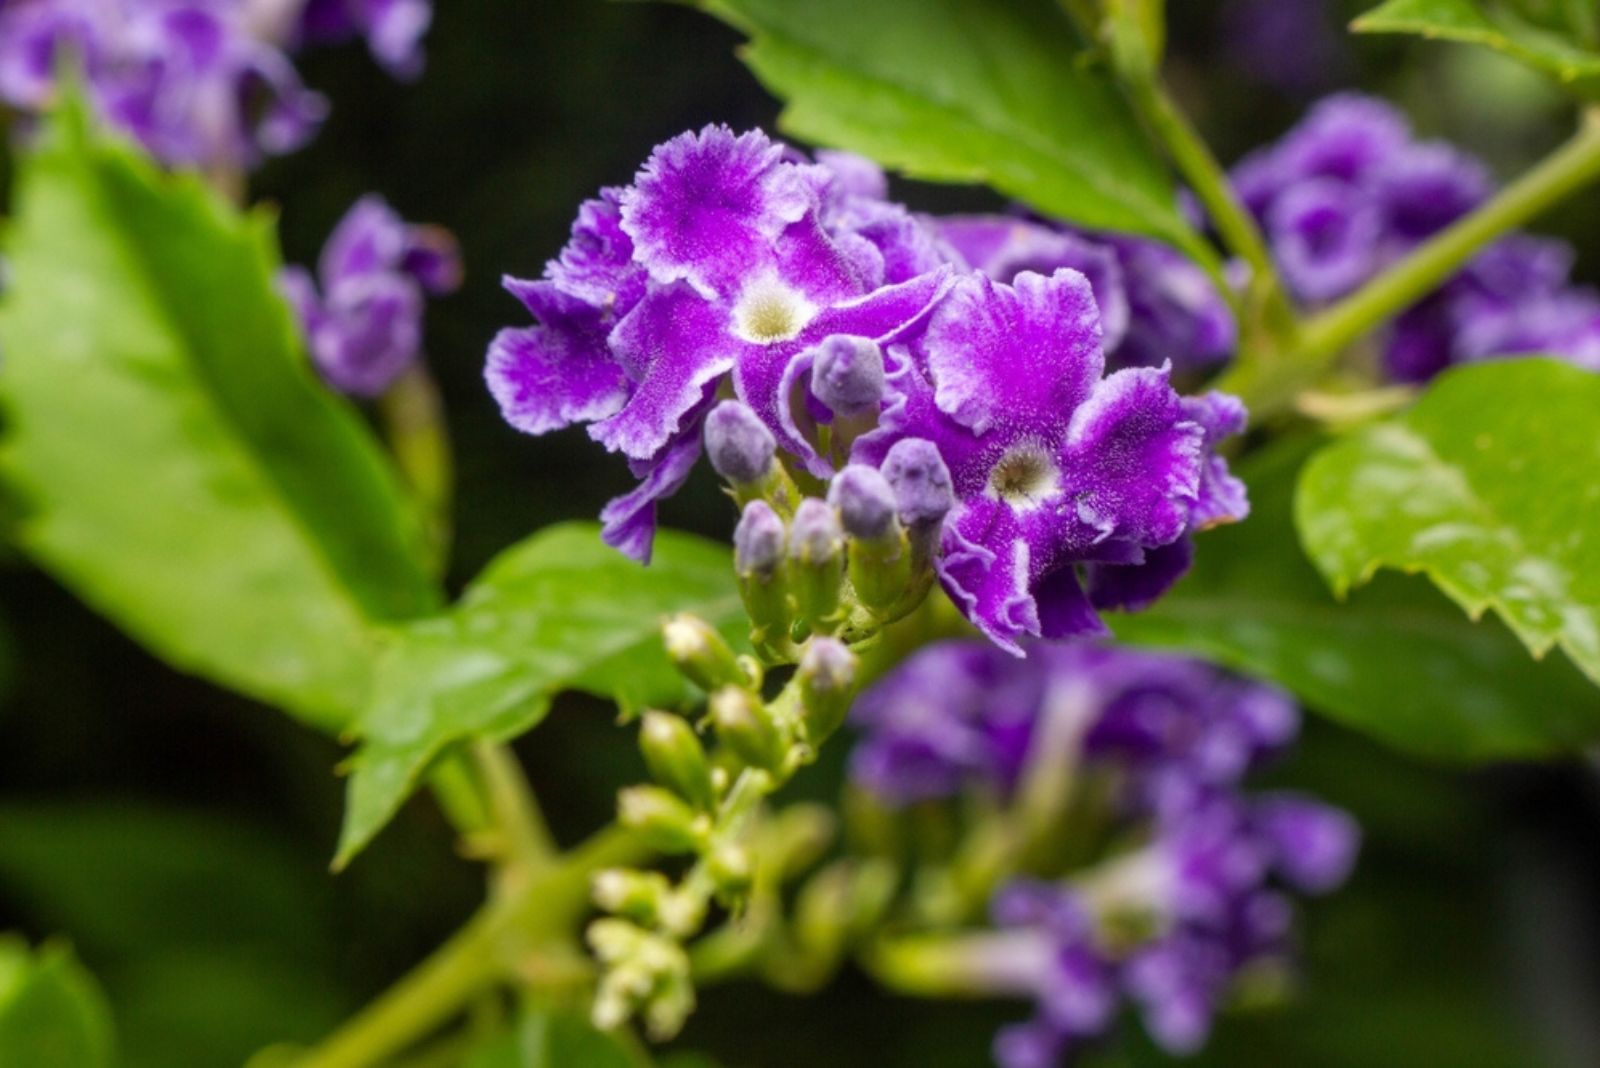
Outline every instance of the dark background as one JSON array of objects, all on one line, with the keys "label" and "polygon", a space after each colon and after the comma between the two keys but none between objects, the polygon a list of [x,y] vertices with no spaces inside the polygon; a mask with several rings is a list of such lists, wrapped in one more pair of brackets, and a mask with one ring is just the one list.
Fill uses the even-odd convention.
[{"label": "dark background", "polygon": [[[482,898],[481,871],[455,856],[449,831],[426,801],[416,802],[344,876],[327,874],[342,802],[338,745],[270,711],[164,668],[38,573],[12,559],[0,573],[0,606],[9,634],[0,717],[0,929],[69,937],[111,993],[130,1066],[234,1065],[268,1041],[315,1039],[447,936]],[[356,196],[377,188],[409,219],[445,224],[462,239],[467,285],[430,310],[429,355],[447,399],[460,464],[456,585],[506,545],[551,520],[590,516],[630,483],[622,466],[577,432],[533,440],[503,425],[480,381],[482,353],[496,328],[522,323],[524,311],[496,285],[501,272],[533,276],[559,248],[578,202],[603,184],[624,183],[658,140],[710,121],[773,127],[778,108],[734,58],[738,36],[699,14],[668,6],[512,0],[440,0],[427,74],[416,86],[390,83],[355,46],[303,56],[305,78],[333,99],[333,117],[313,146],[258,175],[257,195],[281,205],[285,259],[311,263],[327,232]],[[1277,776],[1355,810],[1368,828],[1368,849],[1349,889],[1305,908],[1306,996],[1285,1009],[1229,1017],[1206,1062],[1240,1066],[1586,1066],[1600,1063],[1595,921],[1600,912],[1600,789],[1584,765],[1464,773],[1417,765],[1316,721],[1301,751]],[[1551,93],[1507,67],[1466,50],[1389,41],[1334,42],[1329,77],[1294,90],[1267,85],[1226,39],[1218,3],[1174,0],[1172,80],[1226,161],[1283,131],[1321,89],[1354,84],[1401,100],[1422,130],[1461,140],[1507,177],[1560,136],[1566,117]],[[1020,1006],[923,1004],[886,996],[849,971],[823,996],[798,1001],[742,984],[711,990],[678,1046],[704,1048],[731,1067],[983,1065],[994,1024],[1023,1014]],[[629,732],[614,729],[604,708],[574,700],[517,747],[561,837],[571,842],[608,819],[616,785],[642,777]],[[699,479],[663,510],[666,523],[722,537],[733,517],[708,480]],[[904,185],[910,204],[929,210],[999,206],[986,191]],[[1591,196],[1547,224],[1592,245],[1600,206]],[[1134,1037],[1106,1054],[1113,1063],[1162,1063]],[[800,791],[825,795],[838,768],[821,768]]]}]

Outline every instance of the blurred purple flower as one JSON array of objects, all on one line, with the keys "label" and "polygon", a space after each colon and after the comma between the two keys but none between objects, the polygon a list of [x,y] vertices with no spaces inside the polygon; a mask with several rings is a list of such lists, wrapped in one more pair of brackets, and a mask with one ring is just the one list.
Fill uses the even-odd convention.
[{"label": "blurred purple flower", "polygon": [[292,64],[276,42],[256,36],[250,12],[243,0],[12,0],[0,15],[0,99],[28,115],[39,113],[55,97],[58,64],[69,60],[79,65],[95,110],[167,164],[218,170],[248,169],[267,156],[291,152],[311,138],[326,113],[326,101],[303,87]]},{"label": "blurred purple flower", "polygon": [[992,930],[957,937],[955,956],[968,987],[1033,1000],[1035,1016],[996,1035],[994,1057],[1003,1068],[1049,1068],[1109,1031],[1123,1003],[1137,1006],[1153,1039],[1170,1053],[1191,1053],[1205,1042],[1213,1017],[1243,970],[1288,958],[1294,908],[1283,892],[1328,893],[1349,877],[1359,846],[1360,830],[1347,814],[1298,793],[1245,794],[1245,777],[1294,743],[1298,713],[1285,694],[1197,662],[1108,646],[1056,645],[1020,661],[975,643],[952,642],[922,649],[861,696],[852,718],[863,735],[852,757],[852,777],[859,786],[893,806],[951,798],[968,791],[1007,803],[1027,803],[1017,786],[1035,775],[1058,776],[1095,798],[1096,824],[1076,826],[1079,833],[1110,845],[1054,882],[1017,880],[1002,888],[991,903]]},{"label": "blurred purple flower", "polygon": [[432,0],[305,0],[299,30],[302,39],[308,43],[336,42],[356,37],[365,37],[373,57],[395,77],[410,80],[421,74],[424,60],[422,42],[432,21]]},{"label": "blurred purple flower", "polygon": [[[1342,297],[1485,201],[1493,192],[1493,180],[1480,162],[1443,143],[1415,141],[1402,117],[1384,102],[1350,93],[1326,98],[1276,144],[1253,153],[1234,168],[1232,179],[1240,197],[1261,223],[1288,285],[1299,299],[1314,305]],[[1600,370],[1600,295],[1567,284],[1573,253],[1564,243],[1514,233],[1482,251],[1448,282],[1398,317],[1385,338],[1383,360],[1391,378],[1418,383],[1457,363],[1496,357],[1542,353],[1566,358],[1579,366]]]},{"label": "blurred purple flower", "polygon": [[452,292],[460,283],[460,261],[453,237],[439,228],[407,225],[380,196],[370,195],[357,202],[338,225],[324,247],[315,277],[302,267],[289,267],[282,273],[281,284],[297,314],[314,364],[335,389],[366,398],[381,393],[421,357],[423,315],[426,296]]}]

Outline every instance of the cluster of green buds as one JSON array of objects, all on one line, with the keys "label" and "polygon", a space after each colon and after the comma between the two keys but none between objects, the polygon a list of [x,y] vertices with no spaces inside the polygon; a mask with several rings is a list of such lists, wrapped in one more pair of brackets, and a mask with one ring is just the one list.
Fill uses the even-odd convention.
[{"label": "cluster of green buds", "polygon": [[593,884],[594,903],[609,916],[592,924],[588,939],[603,968],[594,1008],[595,1023],[608,1028],[639,1014],[653,1038],[671,1037],[695,1005],[686,944],[701,932],[714,905],[734,915],[746,907],[757,870],[750,840],[764,800],[813,759],[819,746],[842,722],[858,687],[859,659],[842,641],[824,634],[811,635],[800,647],[793,677],[770,700],[765,697],[766,672],[753,657],[737,655],[728,640],[707,622],[692,616],[676,616],[663,623],[664,646],[682,674],[708,693],[708,708],[697,724],[672,712],[648,711],[639,718],[639,745],[652,782],[621,791],[617,818],[660,854],[693,857],[686,874],[674,881],[657,872],[617,869],[600,872]]},{"label": "cluster of green buds", "polygon": [[917,608],[932,587],[939,529],[954,500],[948,471],[931,442],[902,440],[890,450],[880,468],[851,463],[833,477],[824,497],[804,497],[777,456],[772,435],[748,408],[728,400],[707,416],[707,450],[743,511],[734,536],[736,570],[758,654],[768,663],[791,661],[799,644],[812,635],[832,635],[856,645]]},{"label": "cluster of green buds", "polygon": [[[603,967],[593,1015],[606,1028],[638,1015],[654,1038],[674,1035],[694,1005],[694,947],[705,946],[704,958],[727,961],[728,948],[763,943],[758,931],[775,929],[772,879],[794,876],[805,850],[760,829],[801,827],[803,820],[762,819],[763,802],[808,762],[844,721],[861,680],[856,650],[922,603],[932,587],[939,529],[954,500],[948,472],[931,443],[912,440],[897,443],[879,468],[851,464],[834,477],[824,496],[807,496],[779,459],[771,431],[744,405],[727,400],[708,413],[706,451],[742,512],[735,534],[735,569],[751,627],[752,655],[741,655],[718,629],[693,616],[676,616],[663,624],[664,648],[679,671],[707,695],[706,711],[696,722],[659,710],[640,717],[640,746],[653,783],[626,788],[619,797],[619,821],[662,854],[694,858],[677,881],[650,871],[609,870],[594,880],[594,902],[609,915],[590,928],[590,943]],[[834,917],[873,913],[888,896],[883,873],[833,867],[818,875],[797,900],[808,902],[783,940],[808,950],[797,958],[811,963],[785,980],[795,986],[833,966],[850,931]],[[865,363],[852,349],[826,379],[844,406]],[[714,907],[748,921],[699,938]],[[781,688],[769,686],[768,671],[794,664],[793,674]]]}]

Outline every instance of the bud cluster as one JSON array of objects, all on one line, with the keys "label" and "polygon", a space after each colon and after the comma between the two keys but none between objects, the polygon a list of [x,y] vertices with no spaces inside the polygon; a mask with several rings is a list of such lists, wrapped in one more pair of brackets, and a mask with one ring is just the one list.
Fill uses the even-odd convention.
[{"label": "bud cluster", "polygon": [[[794,677],[771,701],[763,696],[764,673],[755,659],[739,655],[715,628],[695,617],[680,614],[663,623],[663,642],[669,657],[684,676],[709,695],[708,708],[698,727],[675,713],[648,710],[639,720],[639,746],[653,783],[626,787],[618,797],[618,820],[660,853],[694,857],[686,874],[675,883],[659,873],[617,869],[600,872],[591,888],[596,905],[610,915],[590,927],[590,943],[604,968],[593,1013],[598,1026],[611,1027],[638,1012],[656,1038],[676,1033],[694,1003],[685,943],[699,934],[714,903],[731,912],[746,907],[756,875],[749,830],[764,799],[789,779],[843,721],[859,684],[859,665],[855,654],[839,639],[815,632],[799,647]],[[830,507],[815,499],[802,502],[795,514],[796,541],[806,550],[786,559],[798,569],[833,568],[832,585],[817,580],[803,603],[818,626],[837,611],[844,551],[836,517]],[[816,529],[806,533],[806,513],[815,516]]]},{"label": "bud cluster", "polygon": [[[743,510],[735,534],[735,562],[741,592],[752,622],[752,642],[765,658],[775,661],[792,657],[794,644],[815,633],[859,639],[915,609],[932,586],[940,529],[955,500],[948,470],[933,444],[919,439],[903,439],[887,452],[881,467],[850,463],[832,479],[825,498],[798,498],[795,483],[777,457],[775,439],[753,412],[737,401],[724,401],[711,411],[706,422],[706,451]],[[869,361],[843,338],[819,358],[818,367],[841,403],[854,393],[868,394],[882,375],[881,359]]]}]

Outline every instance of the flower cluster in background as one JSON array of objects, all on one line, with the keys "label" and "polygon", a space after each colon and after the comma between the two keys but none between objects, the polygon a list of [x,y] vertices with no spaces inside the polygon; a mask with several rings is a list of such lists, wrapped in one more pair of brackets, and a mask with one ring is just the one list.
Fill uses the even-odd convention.
[{"label": "flower cluster in background", "polygon": [[291,152],[311,140],[327,112],[326,100],[304,86],[288,53],[302,43],[365,35],[375,56],[393,72],[407,77],[421,69],[420,45],[432,11],[427,0],[9,0],[0,16],[0,100],[27,116],[40,113],[56,98],[60,72],[76,67],[84,79],[90,101],[107,122],[130,135],[166,164],[218,171],[247,170],[270,156]]},{"label": "flower cluster in background", "polygon": [[1015,651],[1025,639],[1101,632],[1096,608],[1143,606],[1183,572],[1193,530],[1244,515],[1245,497],[1211,447],[1243,426],[1244,410],[1228,396],[1180,397],[1168,381],[1171,361],[1204,366],[1231,347],[1231,326],[1215,294],[1189,265],[1144,242],[1099,242],[1027,219],[922,218],[887,197],[882,171],[860,158],[823,152],[815,162],[761,135],[712,126],[661,144],[629,187],[604,190],[581,208],[570,242],[537,281],[507,280],[537,324],[503,331],[490,348],[486,378],[509,423],[537,435],[583,421],[597,441],[627,458],[641,484],[603,513],[607,542],[647,559],[658,501],[679,489],[702,452],[702,424],[720,389],[730,388],[800,474],[824,481],[849,462],[881,470],[902,442],[932,443],[957,497],[944,528],[938,569],[945,588],[986,635]]},{"label": "flower cluster in background", "polygon": [[[1342,884],[1354,864],[1360,833],[1349,815],[1297,793],[1243,793],[1243,779],[1294,743],[1298,713],[1285,694],[1194,661],[1093,645],[1050,646],[1018,661],[982,644],[953,642],[921,650],[861,697],[852,715],[863,736],[853,754],[852,776],[857,785],[893,807],[973,796],[986,797],[1010,821],[1038,802],[1038,783],[1048,782],[1045,845],[1039,876],[1002,886],[992,901],[992,929],[955,936],[941,959],[965,988],[1033,999],[1035,1017],[998,1034],[994,1051],[1003,1068],[1046,1068],[1110,1030],[1124,1003],[1138,1007],[1154,1040],[1173,1053],[1192,1052],[1204,1042],[1215,1012],[1245,976],[1288,968],[1294,910],[1284,890],[1321,894]],[[1101,843],[1085,855],[1059,849]]]},{"label": "flower cluster in background", "polygon": [[459,286],[462,271],[455,239],[440,227],[407,225],[381,197],[371,194],[356,203],[331,234],[320,257],[316,276],[299,266],[285,269],[279,281],[297,316],[313,362],[330,385],[352,395],[370,397],[382,393],[421,357],[425,297],[449,293]]},{"label": "flower cluster in background", "polygon": [[[1280,141],[1247,157],[1233,171],[1234,184],[1244,203],[1261,224],[1288,286],[1296,297],[1313,306],[1343,297],[1431,236],[1472,211],[1493,193],[1493,181],[1482,163],[1444,143],[1415,140],[1403,117],[1383,101],[1356,95],[1328,97]],[[1600,294],[1568,282],[1573,253],[1564,241],[1512,234],[1489,247],[1446,284],[1400,317],[1383,343],[1385,370],[1398,381],[1423,381],[1450,365],[1493,357],[1537,353],[1562,356],[1583,367],[1600,371]]]}]

